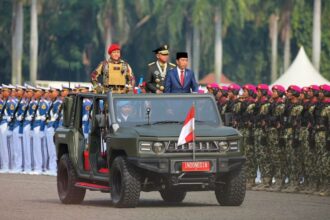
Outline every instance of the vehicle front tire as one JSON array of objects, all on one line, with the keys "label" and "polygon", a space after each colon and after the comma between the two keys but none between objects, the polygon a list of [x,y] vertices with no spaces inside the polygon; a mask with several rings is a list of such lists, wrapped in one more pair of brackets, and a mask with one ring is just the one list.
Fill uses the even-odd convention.
[{"label": "vehicle front tire", "polygon": [[218,185],[216,186],[215,191],[216,198],[218,202],[221,206],[240,206],[243,202],[245,197],[246,187],[246,179],[244,170],[243,168],[232,172],[222,180],[226,183],[223,185]]},{"label": "vehicle front tire", "polygon": [[70,159],[68,154],[64,154],[60,159],[58,166],[57,179],[57,188],[59,197],[62,203],[67,204],[78,204],[82,202],[84,198],[86,193],[86,189],[79,188],[74,185],[77,181],[77,176]]},{"label": "vehicle front tire", "polygon": [[174,189],[165,189],[160,191],[160,194],[162,198],[165,202],[174,203],[178,203],[182,202],[185,198],[186,197],[186,193],[187,192]]},{"label": "vehicle front tire", "polygon": [[141,188],[141,183],[140,176],[136,169],[130,164],[128,162],[124,157],[118,155],[113,162],[111,169],[111,174],[110,178],[111,186],[111,194],[113,205],[118,208],[132,208],[136,207],[139,201],[140,194]]}]

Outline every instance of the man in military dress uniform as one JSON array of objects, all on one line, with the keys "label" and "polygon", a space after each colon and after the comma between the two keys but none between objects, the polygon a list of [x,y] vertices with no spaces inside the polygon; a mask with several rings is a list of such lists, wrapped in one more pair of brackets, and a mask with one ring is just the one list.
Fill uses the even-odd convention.
[{"label": "man in military dress uniform", "polygon": [[[113,93],[127,93],[133,90],[134,86],[134,76],[131,68],[129,64],[125,61],[121,59],[121,51],[120,46],[116,44],[112,44],[108,49],[108,53],[111,57],[107,60],[105,60],[98,65],[96,69],[92,72],[91,76],[91,80],[94,88],[98,93],[104,93],[112,90]],[[103,86],[98,86],[98,80],[101,75],[103,79]]]},{"label": "man in military dress uniform", "polygon": [[13,117],[13,122],[14,126],[13,131],[13,146],[12,151],[13,149],[12,164],[12,173],[18,173],[22,172],[23,168],[23,153],[22,149],[23,137],[23,124],[22,124],[25,111],[28,105],[28,100],[25,96],[25,92],[26,88],[22,86],[17,85],[16,88],[16,93],[18,100],[17,111],[16,111],[14,116]]},{"label": "man in military dress uniform", "polygon": [[25,98],[28,99],[28,103],[27,108],[28,108],[23,116],[23,154],[24,174],[30,174],[32,171],[32,145],[33,147],[32,139],[33,133],[32,122],[37,106],[38,102],[34,97],[35,88],[31,86],[27,85],[26,88]]},{"label": "man in military dress uniform", "polygon": [[7,138],[8,128],[8,122],[11,118],[10,114],[9,113],[10,109],[14,110],[15,106],[11,106],[11,97],[12,89],[16,89],[14,87],[5,85],[2,85],[2,95],[3,103],[1,115],[0,126],[0,150],[1,164],[1,168],[0,173],[5,173],[9,172],[9,159],[10,159],[9,155]]},{"label": "man in military dress uniform", "polygon": [[[46,121],[48,114],[50,106],[50,105],[49,101],[45,98],[43,93],[41,94],[43,94],[39,101],[36,112],[36,115],[35,120],[33,124],[33,156],[34,170],[33,174],[37,175],[42,173],[44,168],[45,168],[45,160],[44,156],[45,156],[44,152],[46,151],[46,140],[45,135]],[[46,88],[40,88],[45,92]]]},{"label": "man in military dress uniform", "polygon": [[168,45],[164,45],[152,51],[156,54],[157,61],[148,64],[148,70],[146,82],[147,82],[147,91],[152,93],[156,93],[158,94],[163,93],[165,87],[164,86],[164,82],[167,71],[171,69],[176,67],[176,65],[168,62],[169,56],[169,47]]}]

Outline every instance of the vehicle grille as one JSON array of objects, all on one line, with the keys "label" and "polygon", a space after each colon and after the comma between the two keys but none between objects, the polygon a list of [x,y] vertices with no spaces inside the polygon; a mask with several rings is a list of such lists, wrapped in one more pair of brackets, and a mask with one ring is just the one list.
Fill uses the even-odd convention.
[{"label": "vehicle grille", "polygon": [[[196,141],[195,144],[195,152],[219,152],[219,147],[216,141]],[[193,143],[189,143],[182,145],[178,146],[176,141],[168,141],[170,142],[166,142],[166,152],[193,152]]]}]

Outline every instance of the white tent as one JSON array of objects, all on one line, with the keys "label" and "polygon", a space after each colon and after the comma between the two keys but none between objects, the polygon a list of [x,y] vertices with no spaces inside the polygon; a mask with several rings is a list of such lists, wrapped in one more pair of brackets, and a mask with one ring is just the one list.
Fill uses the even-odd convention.
[{"label": "white tent", "polygon": [[273,83],[273,85],[278,84],[283,86],[287,88],[288,86],[293,85],[297,85],[301,87],[305,86],[309,86],[314,84],[318,85],[325,84],[329,84],[329,81],[324,78],[314,67],[308,58],[303,47],[301,47],[297,56],[291,65],[284,74]]}]

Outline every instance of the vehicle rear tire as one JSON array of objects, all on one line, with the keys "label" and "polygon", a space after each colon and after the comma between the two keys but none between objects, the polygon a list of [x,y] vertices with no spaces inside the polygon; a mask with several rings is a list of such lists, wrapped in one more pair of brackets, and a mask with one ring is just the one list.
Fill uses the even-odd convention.
[{"label": "vehicle rear tire", "polygon": [[57,179],[57,188],[59,197],[62,203],[67,204],[78,204],[82,202],[84,198],[86,193],[86,189],[79,188],[74,185],[77,181],[77,176],[70,159],[68,154],[64,154],[60,159],[58,166]]},{"label": "vehicle rear tire", "polygon": [[245,197],[246,187],[246,179],[244,169],[240,169],[231,173],[223,180],[226,183],[223,185],[217,185],[215,189],[215,192],[216,198],[218,202],[221,206],[240,206],[243,202]]},{"label": "vehicle rear tire", "polygon": [[136,207],[139,201],[140,194],[141,188],[141,183],[140,176],[136,169],[132,165],[127,162],[126,158],[121,156],[117,156],[114,161],[112,165],[110,174],[111,190],[111,194],[113,205],[118,208],[131,208]]},{"label": "vehicle rear tire", "polygon": [[174,189],[165,189],[160,191],[160,194],[162,198],[165,202],[174,203],[178,203],[182,202],[185,198],[186,197],[186,193],[187,192]]}]

